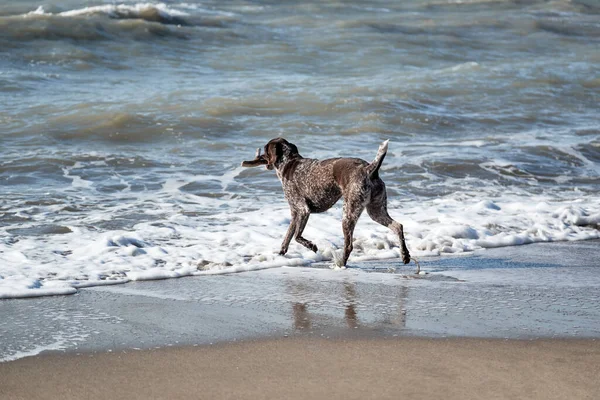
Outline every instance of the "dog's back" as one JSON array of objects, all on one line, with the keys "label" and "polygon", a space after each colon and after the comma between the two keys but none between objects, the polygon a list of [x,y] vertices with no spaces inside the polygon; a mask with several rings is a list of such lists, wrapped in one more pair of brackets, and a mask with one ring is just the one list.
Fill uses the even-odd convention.
[{"label": "dog's back", "polygon": [[290,202],[298,204],[305,201],[311,213],[324,212],[332,206],[348,191],[368,191],[372,186],[372,181],[379,179],[378,171],[387,152],[388,141],[384,141],[379,148],[377,155],[372,163],[358,158],[334,158],[323,160],[310,159],[299,156],[290,159],[278,174],[282,184],[286,198]]}]

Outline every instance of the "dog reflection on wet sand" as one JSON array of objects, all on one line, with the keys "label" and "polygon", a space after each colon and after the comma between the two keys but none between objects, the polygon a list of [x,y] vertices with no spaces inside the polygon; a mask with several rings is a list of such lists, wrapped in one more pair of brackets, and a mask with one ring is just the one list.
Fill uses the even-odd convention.
[{"label": "dog reflection on wet sand", "polygon": [[[357,310],[358,296],[356,288],[356,284],[349,282],[343,282],[344,299],[340,303],[345,304],[343,317],[347,327],[351,329],[355,329],[361,326]],[[314,328],[313,320],[320,319],[316,314],[309,311],[310,301],[292,302],[293,329],[306,332]],[[400,287],[398,313],[384,313],[381,323],[385,325],[394,325],[403,328],[406,323],[406,313],[404,305],[407,294],[408,288],[404,287]],[[288,287],[294,297],[308,297],[314,291],[303,281],[294,281]],[[362,325],[366,327],[370,324],[367,323]],[[313,306],[317,309],[318,305]]]}]

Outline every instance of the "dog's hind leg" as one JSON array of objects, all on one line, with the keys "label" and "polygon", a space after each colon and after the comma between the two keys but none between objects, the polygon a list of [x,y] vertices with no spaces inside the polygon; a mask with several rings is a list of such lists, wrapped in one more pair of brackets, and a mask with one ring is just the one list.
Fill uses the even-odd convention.
[{"label": "dog's hind leg", "polygon": [[402,224],[395,221],[389,216],[387,209],[387,196],[384,182],[380,179],[375,179],[370,201],[366,208],[367,208],[367,212],[371,219],[380,224],[389,228],[397,234],[400,240],[403,264],[408,264],[410,261],[410,255],[405,242]]},{"label": "dog's hind leg", "polygon": [[344,253],[342,266],[346,265],[349,256],[353,249],[353,233],[357,222],[364,209],[364,200],[362,195],[358,195],[356,196],[349,196],[344,199],[342,227],[344,236]]},{"label": "dog's hind leg", "polygon": [[305,228],[310,215],[310,213],[306,211],[301,211],[298,215],[298,221],[296,226],[295,235],[295,240],[300,244],[306,247],[316,253],[318,249],[317,246],[310,241],[301,236]]}]

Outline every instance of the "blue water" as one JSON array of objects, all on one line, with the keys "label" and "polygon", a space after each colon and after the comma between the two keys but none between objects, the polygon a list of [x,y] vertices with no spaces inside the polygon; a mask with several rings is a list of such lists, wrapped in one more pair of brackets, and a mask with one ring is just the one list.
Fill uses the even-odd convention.
[{"label": "blue water", "polygon": [[[332,2],[198,1],[156,3],[59,1],[51,3],[28,1],[0,2],[0,297],[73,292],[82,285],[308,263],[331,260],[341,244],[339,207],[322,216],[311,217],[307,233],[323,251],[314,256],[295,246],[286,260],[275,255],[290,217],[276,177],[263,170],[242,170],[239,165],[272,137],[283,136],[296,144],[304,157],[354,156],[371,160],[383,139],[392,140],[381,174],[386,182],[393,216],[405,225],[411,252],[423,256],[545,241],[583,240],[599,237],[600,129],[598,110],[600,90],[600,8],[591,1],[469,2],[409,1]],[[398,256],[396,238],[366,218],[357,231],[356,259]]]}]

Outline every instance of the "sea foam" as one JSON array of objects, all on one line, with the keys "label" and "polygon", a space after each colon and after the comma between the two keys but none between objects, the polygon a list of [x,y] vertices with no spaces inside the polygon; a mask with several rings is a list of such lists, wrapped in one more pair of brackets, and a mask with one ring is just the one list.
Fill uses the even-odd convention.
[{"label": "sea foam", "polygon": [[[64,220],[59,223],[69,228],[64,234],[45,235],[42,240],[34,236],[21,236],[17,240],[0,242],[0,298],[73,294],[81,287],[123,283],[134,280],[164,279],[195,275],[225,274],[286,266],[308,266],[316,262],[327,262],[334,266],[337,253],[344,247],[341,227],[341,204],[325,213],[311,216],[304,234],[318,246],[320,252],[316,254],[293,242],[287,255],[281,256],[278,251],[289,222],[289,210],[280,196],[273,196],[261,204],[248,199],[218,199],[193,195],[180,189],[202,177],[181,177],[168,180],[154,196],[142,193],[138,199],[118,202],[112,211],[100,208],[78,218]],[[391,199],[389,203],[390,214],[404,225],[407,243],[412,255],[418,257],[470,252],[479,249],[542,242],[583,240],[600,238],[600,206],[582,198],[558,199],[552,197],[508,195],[498,198],[483,198],[472,194],[454,193],[441,198],[412,201]],[[375,223],[363,214],[355,231],[354,250],[349,260],[349,265],[367,260],[401,257],[397,237],[388,229]],[[135,210],[147,216],[127,229],[100,231],[94,227],[124,210]],[[228,187],[242,171],[237,169],[222,175],[222,186]],[[24,222],[23,227],[35,232],[35,227],[46,217],[42,215]],[[74,180],[73,189],[94,194],[94,188]],[[65,176],[70,176],[71,170],[65,171]],[[193,213],[202,209],[207,213]]]},{"label": "sea foam", "polygon": [[164,3],[138,3],[130,5],[122,4],[114,4],[94,6],[89,6],[78,9],[69,10],[56,13],[46,12],[44,6],[40,6],[35,10],[24,15],[56,15],[64,17],[72,17],[92,15],[105,15],[111,18],[124,19],[135,18],[156,20],[158,18],[167,20],[190,15],[188,13],[168,6]]}]

